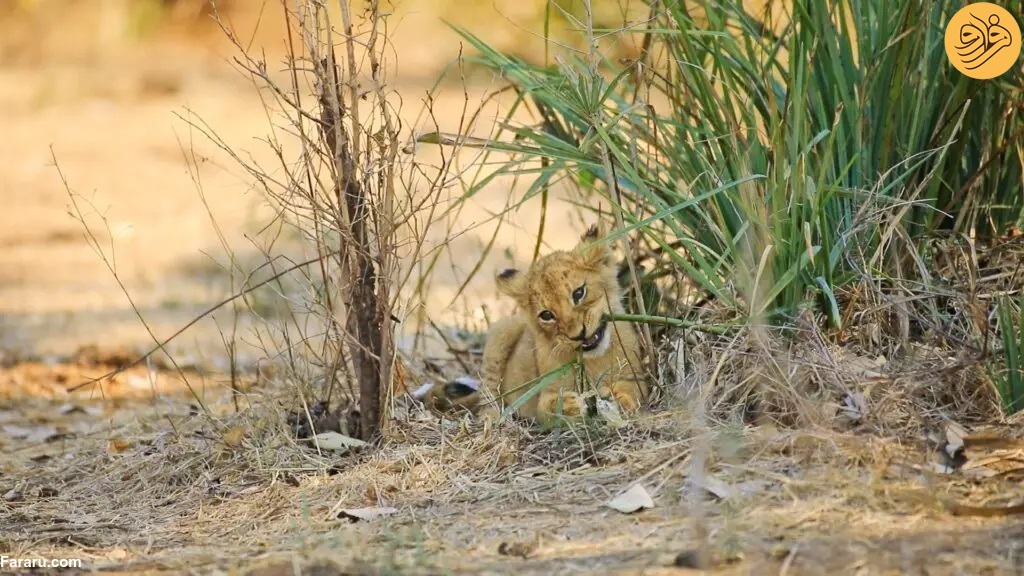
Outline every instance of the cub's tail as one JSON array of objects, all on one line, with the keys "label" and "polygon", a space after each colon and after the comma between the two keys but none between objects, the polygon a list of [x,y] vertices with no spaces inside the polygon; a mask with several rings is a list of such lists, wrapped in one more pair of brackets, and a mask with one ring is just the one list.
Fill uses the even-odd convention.
[{"label": "cub's tail", "polygon": [[511,356],[523,337],[527,328],[526,323],[517,317],[510,317],[499,321],[492,326],[488,334],[484,347],[482,367],[482,381],[466,376],[462,376],[442,384],[427,383],[413,392],[413,396],[435,411],[443,413],[460,408],[476,413],[482,407],[494,401],[493,395],[499,394],[500,384]]},{"label": "cub's tail", "polygon": [[446,413],[458,408],[474,411],[479,404],[482,396],[481,391],[481,381],[466,376],[461,376],[442,384],[428,383],[412,392],[412,396],[437,412]]}]

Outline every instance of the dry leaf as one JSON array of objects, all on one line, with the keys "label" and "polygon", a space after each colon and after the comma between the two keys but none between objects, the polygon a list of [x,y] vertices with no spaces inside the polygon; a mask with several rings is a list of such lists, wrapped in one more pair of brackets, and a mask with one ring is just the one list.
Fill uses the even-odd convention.
[{"label": "dry leaf", "polygon": [[365,507],[367,508],[347,509],[341,510],[338,514],[337,519],[347,519],[352,522],[363,521],[371,521],[376,519],[394,514],[398,512],[397,508],[387,507]]},{"label": "dry leaf", "polygon": [[626,425],[627,423],[622,414],[618,404],[616,402],[602,398],[598,398],[596,402],[597,412],[602,418],[611,428],[616,429]]},{"label": "dry leaf", "polygon": [[222,435],[223,442],[229,447],[235,448],[241,445],[246,433],[245,426],[234,426],[227,429]]},{"label": "dry leaf", "polygon": [[719,499],[723,500],[733,495],[734,493],[733,489],[725,482],[710,476],[707,476],[699,482],[699,485],[707,491]]},{"label": "dry leaf", "polygon": [[979,479],[990,478],[1000,474],[994,470],[982,466],[968,469],[961,469],[961,474],[967,478]]},{"label": "dry leaf", "polygon": [[948,422],[945,428],[946,445],[944,446],[944,450],[950,458],[956,458],[959,453],[964,449],[964,438],[968,433],[963,427],[953,422]]},{"label": "dry leaf", "polygon": [[8,424],[3,426],[3,432],[13,439],[23,439],[27,442],[32,444],[43,443],[58,437],[62,434],[57,429],[51,426],[40,426],[28,427]]},{"label": "dry leaf", "polygon": [[58,413],[62,415],[67,415],[75,413],[85,413],[85,410],[80,406],[76,404],[70,403],[65,403],[58,408]]},{"label": "dry leaf", "polygon": [[727,483],[712,476],[707,476],[696,484],[720,500],[724,500],[731,497],[742,496],[748,496],[756,493],[762,491],[772,483],[766,480],[754,479],[743,482],[732,484]]},{"label": "dry leaf", "polygon": [[28,437],[33,433],[33,429],[26,427],[10,424],[2,426],[2,429],[6,435],[13,439],[23,439]]},{"label": "dry leaf", "polygon": [[123,439],[110,439],[108,442],[108,452],[114,454],[119,454],[127,450],[132,447],[133,443],[131,441]]},{"label": "dry leaf", "polygon": [[735,494],[739,494],[747,496],[763,491],[773,485],[773,483],[767,480],[753,479],[732,486],[732,489]]},{"label": "dry leaf", "polygon": [[648,492],[639,484],[634,484],[631,488],[606,503],[606,506],[622,513],[628,514],[636,512],[643,509],[649,509],[654,507],[654,503]]},{"label": "dry leaf", "polygon": [[994,450],[982,455],[977,455],[968,449],[968,459],[961,468],[961,472],[967,476],[980,477],[988,477],[1013,473],[1024,469],[1024,451],[1017,449],[1012,450]]},{"label": "dry leaf", "polygon": [[113,561],[122,561],[130,557],[130,553],[126,549],[114,548],[116,549],[111,549],[105,552],[103,555],[107,559]]},{"label": "dry leaf", "polygon": [[838,361],[840,366],[846,373],[862,382],[884,379],[884,375],[881,371],[887,362],[886,358],[880,356],[873,358],[858,355],[848,351],[842,351],[839,356]]},{"label": "dry leaf", "polygon": [[860,392],[852,392],[844,395],[841,410],[846,417],[853,421],[859,421],[865,417],[868,413],[868,405],[867,400],[864,394]]},{"label": "dry leaf", "polygon": [[342,450],[350,448],[361,447],[367,445],[364,441],[341,434],[337,432],[329,431],[317,434],[314,440],[315,444],[319,446],[321,450]]}]

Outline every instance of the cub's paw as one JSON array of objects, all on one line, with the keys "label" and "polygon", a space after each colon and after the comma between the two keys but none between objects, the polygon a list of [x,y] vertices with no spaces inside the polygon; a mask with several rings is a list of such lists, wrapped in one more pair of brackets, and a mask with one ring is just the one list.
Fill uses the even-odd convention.
[{"label": "cub's paw", "polygon": [[607,387],[603,387],[598,391],[602,397],[611,399],[615,401],[624,413],[634,413],[640,411],[640,406],[639,391],[635,383],[627,381],[619,381]]},{"label": "cub's paw", "polygon": [[501,418],[501,412],[495,406],[488,404],[482,404],[476,415],[476,419],[491,425],[497,424]]},{"label": "cub's paw", "polygon": [[558,417],[567,418],[578,418],[582,413],[582,402],[580,396],[574,392],[568,391],[564,391],[560,394],[556,391],[549,393],[542,393],[538,401],[538,417],[543,420],[547,421]]}]

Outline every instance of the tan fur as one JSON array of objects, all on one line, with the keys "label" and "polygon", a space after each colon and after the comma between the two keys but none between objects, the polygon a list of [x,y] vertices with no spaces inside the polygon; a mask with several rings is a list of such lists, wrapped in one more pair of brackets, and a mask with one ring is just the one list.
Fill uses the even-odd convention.
[{"label": "tan fur", "polygon": [[[529,390],[531,381],[579,357],[587,380],[602,397],[615,400],[625,412],[637,412],[648,390],[641,372],[639,345],[635,328],[629,323],[607,321],[604,337],[593,351],[582,353],[580,336],[591,339],[606,313],[623,313],[622,297],[611,252],[596,228],[592,228],[575,250],[554,252],[540,259],[526,272],[507,270],[497,276],[498,290],[517,301],[519,313],[495,323],[488,333],[483,360],[483,384],[491,396],[507,406]],[[547,423],[559,416],[577,417],[585,408],[577,391],[576,372],[570,371],[562,375],[518,409],[518,415]],[[585,295],[578,303],[573,300],[573,292],[585,285]],[[492,403],[484,407],[484,415],[493,417],[498,412]],[[467,398],[459,404],[469,407],[479,403],[479,398]],[[548,310],[554,317],[552,321],[543,322],[539,314]]]}]

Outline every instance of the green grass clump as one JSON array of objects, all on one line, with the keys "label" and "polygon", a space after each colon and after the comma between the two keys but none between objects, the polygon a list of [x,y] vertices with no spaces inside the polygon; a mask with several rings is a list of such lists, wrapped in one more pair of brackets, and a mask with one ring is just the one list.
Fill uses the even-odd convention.
[{"label": "green grass clump", "polygon": [[1001,362],[997,361],[989,364],[989,373],[1003,402],[1003,409],[1008,413],[1014,413],[1024,408],[1024,312],[1024,295],[1016,302],[1007,297],[1000,298],[996,306],[996,314],[999,330],[1002,336],[1003,357]]},{"label": "green grass clump", "polygon": [[[804,307],[823,313],[834,326],[842,323],[840,290],[868,274],[882,282],[911,267],[919,240],[939,230],[972,231],[981,238],[997,235],[1021,219],[1024,91],[1018,69],[990,82],[963,77],[948,61],[943,46],[944,25],[963,4],[949,0],[927,1],[850,0],[843,2],[793,1],[775,32],[744,11],[740,0],[651,3],[651,20],[622,32],[646,35],[647,54],[641,65],[622,65],[596,53],[561,58],[556,66],[535,66],[494,50],[464,28],[457,31],[476,49],[475,62],[503,75],[540,120],[530,125],[504,124],[487,146],[513,155],[497,172],[532,177],[523,202],[561,180],[589,199],[586,205],[612,206],[622,234],[636,230],[647,244],[669,255],[660,265],[681,269],[699,286],[746,317],[785,325]],[[1004,7],[1016,14],[1024,8],[1020,0]],[[579,32],[596,39],[592,23]]]}]

